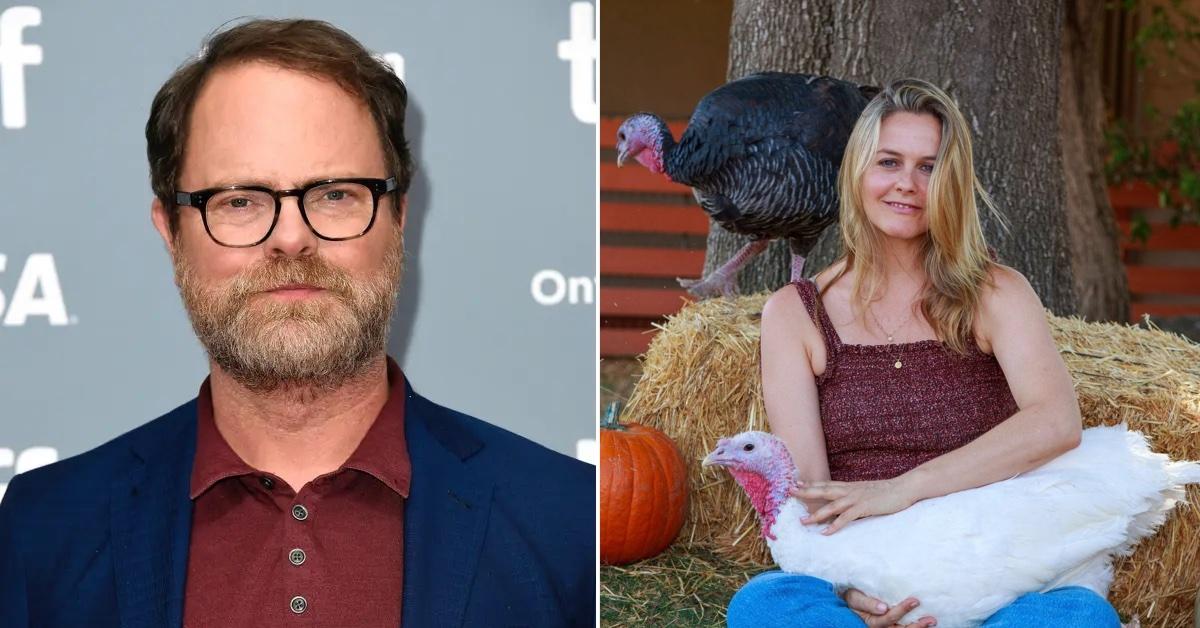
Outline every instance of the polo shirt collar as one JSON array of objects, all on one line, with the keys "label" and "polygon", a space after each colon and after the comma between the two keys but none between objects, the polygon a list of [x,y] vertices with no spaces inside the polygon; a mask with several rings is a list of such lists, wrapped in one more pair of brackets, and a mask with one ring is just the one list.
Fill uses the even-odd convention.
[{"label": "polo shirt collar", "polygon": [[[405,379],[399,365],[388,355],[387,360],[387,374],[389,389],[387,400],[358,446],[337,471],[350,468],[369,474],[403,497],[408,497],[411,480],[411,464],[406,443],[404,420],[406,389]],[[200,388],[197,400],[197,432],[196,453],[192,470],[189,497],[194,500],[222,479],[250,474],[263,475],[263,471],[254,468],[241,459],[228,444],[217,428],[213,414],[210,378],[206,378]],[[298,491],[303,487],[292,487]]]}]

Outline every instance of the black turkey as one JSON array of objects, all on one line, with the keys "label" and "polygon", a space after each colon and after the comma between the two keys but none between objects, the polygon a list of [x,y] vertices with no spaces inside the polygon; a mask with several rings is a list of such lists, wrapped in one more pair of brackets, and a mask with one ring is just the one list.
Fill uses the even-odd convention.
[{"label": "black turkey", "polygon": [[621,124],[617,136],[618,166],[631,159],[675,182],[690,186],[699,205],[726,230],[753,237],[734,257],[700,281],[680,279],[681,284],[700,297],[734,293],[738,270],[776,238],[787,238],[792,256],[791,279],[799,279],[807,255],[824,229],[837,220],[837,175],[847,141],[859,114],[880,89],[822,76],[768,72],[749,75],[716,88],[699,102],[678,144],[663,120],[652,113],[636,113]]}]

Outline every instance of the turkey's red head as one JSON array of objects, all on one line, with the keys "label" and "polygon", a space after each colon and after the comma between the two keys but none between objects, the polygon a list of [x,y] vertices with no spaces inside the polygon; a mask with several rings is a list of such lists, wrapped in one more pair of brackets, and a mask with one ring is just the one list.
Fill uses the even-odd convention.
[{"label": "turkey's red head", "polygon": [[660,174],[664,173],[664,144],[673,144],[673,139],[663,141],[670,136],[670,130],[662,119],[651,113],[637,113],[624,121],[618,130],[616,147],[618,166],[623,165],[626,160],[633,159],[651,171]]},{"label": "turkey's red head", "polygon": [[722,466],[728,469],[738,483],[746,492],[762,523],[762,532],[765,537],[774,539],[771,528],[783,503],[788,497],[789,487],[794,483],[796,470],[786,446],[783,441],[769,433],[757,431],[748,431],[718,441],[717,446],[701,463],[705,466]]}]

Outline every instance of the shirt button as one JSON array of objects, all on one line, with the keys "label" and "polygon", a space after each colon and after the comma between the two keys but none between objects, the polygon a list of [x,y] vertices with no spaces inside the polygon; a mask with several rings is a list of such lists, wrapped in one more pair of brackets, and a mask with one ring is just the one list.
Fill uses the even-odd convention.
[{"label": "shirt button", "polygon": [[309,514],[306,508],[302,505],[297,504],[292,507],[292,515],[295,519],[299,521],[303,521],[307,519]]},{"label": "shirt button", "polygon": [[302,596],[294,596],[290,601],[290,608],[294,614],[303,614],[307,608],[307,600]]},{"label": "shirt button", "polygon": [[268,477],[264,476],[260,478],[260,483],[263,488],[270,491],[273,487],[273,480]]},{"label": "shirt button", "polygon": [[306,559],[306,554],[301,548],[295,548],[289,552],[289,559],[292,564],[298,566],[302,565]]}]

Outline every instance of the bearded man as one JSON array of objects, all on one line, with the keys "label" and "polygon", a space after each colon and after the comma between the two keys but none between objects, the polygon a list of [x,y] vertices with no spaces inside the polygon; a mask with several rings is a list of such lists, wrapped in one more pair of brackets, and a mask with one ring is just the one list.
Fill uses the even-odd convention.
[{"label": "bearded man", "polygon": [[146,130],[153,192],[152,220],[174,263],[175,277],[193,327],[209,357],[211,373],[191,402],[88,453],[14,477],[0,511],[0,625],[8,628],[102,626],[532,626],[593,625],[595,609],[595,484],[593,468],[417,396],[384,348],[402,269],[406,196],[413,169],[403,130],[407,95],[402,82],[349,35],[323,22],[254,20],[216,34],[155,96]]}]

